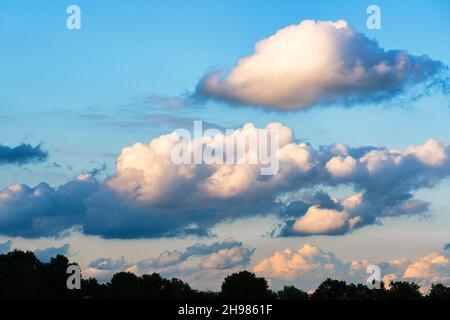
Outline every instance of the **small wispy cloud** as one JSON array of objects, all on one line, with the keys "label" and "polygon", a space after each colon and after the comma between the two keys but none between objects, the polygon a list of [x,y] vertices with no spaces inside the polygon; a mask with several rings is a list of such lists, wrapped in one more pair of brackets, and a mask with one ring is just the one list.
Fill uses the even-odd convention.
[{"label": "small wispy cloud", "polygon": [[11,147],[0,145],[0,165],[5,164],[21,165],[38,162],[42,162],[48,159],[48,152],[43,150],[40,144],[34,147],[29,144],[22,144],[15,147]]},{"label": "small wispy cloud", "polygon": [[192,102],[189,97],[190,96],[189,94],[178,96],[168,96],[153,94],[148,97],[147,100],[148,103],[154,104],[171,108],[183,108],[188,106],[193,103]]}]

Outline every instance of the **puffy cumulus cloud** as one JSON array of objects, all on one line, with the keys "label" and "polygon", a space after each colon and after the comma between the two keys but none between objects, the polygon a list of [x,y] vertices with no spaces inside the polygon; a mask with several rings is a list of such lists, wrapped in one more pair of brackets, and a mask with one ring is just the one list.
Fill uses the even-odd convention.
[{"label": "puffy cumulus cloud", "polygon": [[[398,281],[402,279],[402,275],[404,271],[410,263],[407,259],[403,258],[399,258],[384,262],[376,262],[375,264],[380,268],[382,280],[387,287],[391,281]],[[367,268],[375,263],[368,260],[357,260],[348,263],[348,268],[345,272],[344,278],[348,281],[358,283],[362,283],[366,280],[368,276],[367,272]]]},{"label": "puffy cumulus cloud", "polygon": [[48,153],[42,149],[41,144],[34,147],[29,144],[22,144],[16,147],[11,147],[0,145],[0,165],[5,164],[23,165],[25,164],[45,161],[48,157]]},{"label": "puffy cumulus cloud", "polygon": [[332,158],[326,163],[326,168],[329,173],[333,176],[337,177],[341,177],[350,175],[354,170],[357,164],[357,162],[354,158],[350,156],[346,156],[345,158],[340,156],[336,156]]},{"label": "puffy cumulus cloud", "polygon": [[317,206],[313,206],[308,208],[306,212],[303,216],[296,220],[292,228],[293,231],[300,233],[318,234],[322,233],[326,233],[341,229],[345,225],[348,220],[348,213],[344,211],[340,211],[328,209],[322,209]]},{"label": "puffy cumulus cloud", "polygon": [[200,284],[207,279],[209,283],[214,279],[221,279],[229,272],[248,265],[255,249],[249,247],[238,241],[228,238],[223,241],[210,244],[197,243],[182,250],[164,251],[158,257],[139,261],[135,263],[127,263],[123,257],[116,260],[109,258],[100,258],[91,262],[87,268],[82,271],[85,278],[93,277],[103,282],[110,280],[114,273],[122,271],[132,272],[138,274],[147,274],[155,272],[159,273],[166,277],[179,277],[194,280],[195,284],[203,288]]},{"label": "puffy cumulus cloud", "polygon": [[304,244],[297,252],[289,249],[282,251],[278,251],[271,257],[264,260],[255,266],[253,270],[258,273],[272,276],[277,278],[292,279],[301,276],[305,276],[313,270],[317,270],[320,268],[332,271],[334,270],[339,271],[344,265],[331,253],[327,253],[315,246],[308,244]]},{"label": "puffy cumulus cloud", "polygon": [[140,269],[159,269],[179,264],[189,257],[183,253],[177,250],[173,251],[166,251],[161,253],[159,257],[141,261],[136,266]]},{"label": "puffy cumulus cloud", "polygon": [[433,60],[426,56],[415,56],[401,50],[385,50],[379,46],[377,42],[349,27],[346,21],[321,21],[305,20],[299,24],[286,27],[278,31],[273,35],[258,42],[252,55],[239,60],[236,66],[226,73],[214,72],[206,74],[199,83],[196,90],[196,96],[240,104],[287,110],[303,109],[317,105],[340,103],[351,105],[356,103],[377,102],[393,97],[418,84],[423,83],[428,87],[443,83],[441,76],[447,68],[443,63]]},{"label": "puffy cumulus cloud", "polygon": [[251,256],[255,250],[250,248],[240,247],[234,247],[227,249],[222,249],[217,252],[213,253],[209,255],[201,262],[200,267],[207,269],[228,269],[239,266],[246,266],[250,261]]},{"label": "puffy cumulus cloud", "polygon": [[419,258],[409,265],[404,272],[403,278],[418,283],[425,290],[431,287],[432,283],[441,283],[448,286],[450,285],[450,256],[448,252],[441,253],[439,252],[434,252]]},{"label": "puffy cumulus cloud", "polygon": [[158,270],[177,265],[179,265],[191,258],[200,257],[205,257],[200,265],[202,268],[211,269],[228,269],[240,265],[247,265],[254,251],[254,249],[247,247],[242,243],[229,238],[221,242],[217,242],[210,244],[202,244],[198,243],[188,247],[182,251],[176,250],[162,252],[159,257],[138,262],[137,267],[140,272],[144,272],[150,270]]},{"label": "puffy cumulus cloud", "polygon": [[[101,182],[91,174],[81,175],[72,181],[55,189],[42,182],[34,188],[24,185],[11,185],[0,192],[0,235],[29,237],[53,236],[69,228],[80,227],[85,234],[113,238],[147,238],[185,236],[211,236],[211,228],[222,222],[259,215],[274,215],[281,219],[281,227],[273,233],[282,236],[302,236],[316,234],[343,234],[364,226],[382,222],[382,218],[424,214],[430,204],[414,197],[414,191],[423,188],[431,188],[450,174],[450,146],[432,139],[422,144],[401,150],[369,146],[354,148],[340,144],[315,149],[311,145],[295,140],[291,129],[279,123],[272,123],[261,129],[250,123],[229,134],[207,135],[193,139],[187,145],[187,157],[194,159],[198,145],[206,156],[199,164],[176,164],[172,158],[174,150],[178,150],[180,134],[176,132],[158,137],[146,144],[138,143],[123,149],[117,161],[115,174]],[[272,153],[272,161],[251,163],[251,159],[263,160],[246,146],[241,153],[234,149],[234,161],[219,164],[207,156],[220,155],[227,145],[256,138],[256,144],[272,142],[271,137],[262,135],[263,129],[278,130],[279,143]],[[356,193],[346,198],[336,199],[324,193],[302,198],[301,194],[322,187],[336,187],[341,185],[352,186]],[[273,164],[276,169],[273,175],[261,175],[262,171]],[[164,258],[176,259],[178,254],[174,253]],[[283,197],[287,192],[295,197]]]},{"label": "puffy cumulus cloud", "polygon": [[[207,234],[209,228],[219,222],[252,215],[272,213],[278,214],[286,204],[277,201],[277,197],[285,192],[306,189],[313,186],[351,184],[359,193],[345,199],[333,200],[334,208],[323,208],[315,199],[286,219],[281,235],[342,234],[360,227],[378,222],[382,217],[420,214],[428,210],[428,204],[412,197],[412,192],[420,188],[432,186],[450,173],[448,157],[449,147],[431,139],[422,146],[411,147],[404,151],[384,148],[362,147],[354,149],[341,145],[316,150],[307,144],[294,141],[292,130],[275,122],[266,127],[280,130],[280,143],[276,156],[279,163],[278,173],[262,180],[260,173],[261,165],[236,164],[232,165],[226,164],[175,165],[170,159],[173,143],[174,134],[163,136],[152,141],[148,145],[138,144],[124,150],[118,160],[116,175],[107,182],[108,189],[135,201],[135,210],[142,213],[138,217],[155,221],[148,233],[163,235],[180,234]],[[242,129],[228,136],[203,137],[200,142],[204,146],[210,143],[215,145],[239,135],[247,137],[258,129],[251,124],[245,124]],[[104,209],[91,206],[92,212],[102,212],[109,217],[119,206],[113,202],[107,202]],[[430,163],[430,154],[437,150],[440,162]],[[163,219],[164,214],[168,217],[176,213],[177,219]],[[332,162],[339,156],[344,159],[337,164]],[[243,157],[249,157],[251,153],[246,153]]]},{"label": "puffy cumulus cloud", "polygon": [[349,197],[337,200],[328,196],[326,201],[317,198],[294,201],[285,212],[285,225],[279,234],[286,235],[332,234],[342,234],[357,228],[379,222],[384,217],[396,217],[404,215],[416,215],[426,213],[429,207],[429,203],[413,198],[413,192],[421,188],[430,188],[450,174],[450,163],[448,159],[450,152],[450,147],[431,138],[422,145],[408,147],[404,151],[384,148],[364,147],[354,149],[343,145],[336,145],[326,148],[321,155],[322,161],[326,165],[319,170],[325,173],[320,180],[324,183],[331,186],[343,184],[350,184],[359,192]]},{"label": "puffy cumulus cloud", "polygon": [[311,244],[306,244],[296,251],[288,248],[283,251],[276,251],[271,257],[264,259],[255,265],[253,269],[254,272],[269,279],[273,286],[280,287],[285,284],[293,284],[307,291],[315,289],[319,284],[327,278],[339,279],[354,283],[365,283],[369,275],[366,272],[369,265],[375,264],[380,267],[382,279],[387,285],[392,281],[413,281],[420,285],[424,293],[430,288],[432,283],[442,283],[446,285],[450,284],[450,269],[448,252],[444,253],[434,252],[413,261],[403,258],[396,259],[385,262],[372,262],[368,260],[364,260],[345,262],[338,258],[334,254],[323,250]]},{"label": "puffy cumulus cloud", "polygon": [[42,262],[49,262],[53,256],[54,257],[60,255],[68,256],[69,252],[70,246],[69,244],[65,244],[59,247],[51,247],[43,249],[36,249],[34,252],[35,256]]},{"label": "puffy cumulus cloud", "polygon": [[407,155],[413,155],[422,162],[431,166],[440,166],[448,159],[448,155],[444,146],[440,144],[436,139],[430,139],[424,144],[420,146],[412,146],[407,149],[405,153]]},{"label": "puffy cumulus cloud", "polygon": [[83,223],[83,217],[86,211],[86,206],[85,201],[98,187],[98,182],[92,177],[88,175],[83,175],[70,182],[60,187],[55,189],[51,187],[46,183],[42,183],[33,188],[28,186],[19,184],[9,186],[0,192],[0,233],[5,235],[14,236],[20,236],[30,238],[45,236],[54,236],[67,229],[76,225]]},{"label": "puffy cumulus cloud", "polygon": [[303,236],[323,234],[332,235],[337,235],[344,234],[358,228],[381,221],[383,217],[409,215],[417,215],[425,213],[428,209],[428,204],[417,199],[408,199],[411,195],[402,195],[406,198],[392,199],[381,204],[366,191],[365,193],[357,193],[343,199],[337,200],[322,192],[318,192],[321,196],[327,198],[318,200],[317,196],[310,198],[307,197],[302,200],[292,202],[284,213],[284,225],[280,228],[273,230],[273,235],[284,236]]},{"label": "puffy cumulus cloud", "polygon": [[[172,161],[172,153],[178,146],[178,134],[174,133],[156,138],[148,144],[137,143],[123,150],[117,161],[116,174],[105,182],[103,188],[87,201],[88,206],[84,231],[90,234],[100,234],[106,237],[150,237],[173,236],[189,234],[207,236],[211,227],[223,221],[261,214],[277,213],[279,206],[275,199],[280,193],[295,188],[290,179],[298,180],[311,174],[315,163],[315,150],[306,143],[294,143],[292,130],[278,123],[271,123],[265,129],[279,131],[279,148],[272,153],[280,166],[275,175],[262,177],[260,173],[267,166],[261,163],[249,164],[254,151],[246,146],[240,155],[235,148],[235,160],[230,164],[222,164],[212,163],[205,159],[201,164],[177,164]],[[192,140],[188,147],[188,156],[192,158],[198,144],[206,150],[213,145],[220,147],[255,138],[258,145],[263,140],[260,129],[249,123],[228,135],[205,136]],[[304,179],[307,184],[309,179]]]},{"label": "puffy cumulus cloud", "polygon": [[12,246],[12,241],[10,240],[8,240],[2,243],[0,243],[0,254],[4,254],[7,253],[11,250]]},{"label": "puffy cumulus cloud", "polygon": [[347,267],[341,260],[337,259],[334,254],[322,251],[320,248],[309,244],[305,244],[297,251],[289,249],[282,251],[278,251],[271,257],[263,260],[253,267],[253,271],[258,274],[268,278],[272,281],[273,285],[277,286],[277,280],[289,282],[294,282],[297,286],[310,290],[327,277],[337,278],[338,279],[342,278],[344,271]]}]

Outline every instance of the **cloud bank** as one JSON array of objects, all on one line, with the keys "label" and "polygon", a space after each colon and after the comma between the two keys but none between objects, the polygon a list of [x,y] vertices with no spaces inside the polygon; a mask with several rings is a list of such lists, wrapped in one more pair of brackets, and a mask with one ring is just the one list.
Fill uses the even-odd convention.
[{"label": "cloud bank", "polygon": [[299,24],[286,27],[278,31],[273,35],[258,42],[252,55],[240,59],[234,68],[225,73],[218,71],[205,74],[197,86],[196,97],[219,100],[232,104],[256,106],[280,110],[292,110],[309,108],[316,105],[342,104],[346,105],[379,102],[399,95],[416,85],[423,84],[429,88],[442,83],[441,73],[448,68],[442,63],[425,56],[414,56],[403,50],[383,50],[376,41],[368,39],[365,35],[348,26],[346,21],[323,21],[305,20]]},{"label": "cloud bank", "polygon": [[406,281],[418,283],[424,292],[428,290],[433,283],[441,283],[445,285],[450,285],[450,257],[448,252],[434,252],[412,261],[402,258],[384,262],[373,262],[366,260],[345,262],[336,257],[333,253],[327,252],[311,244],[306,244],[296,251],[288,248],[283,251],[276,251],[273,256],[262,260],[254,266],[253,271],[257,274],[268,278],[275,287],[279,287],[286,283],[293,284],[307,291],[313,290],[324,280],[329,277],[355,283],[365,283],[368,276],[366,272],[367,266],[374,264],[380,266],[382,279],[387,285],[391,281]]},{"label": "cloud bank", "polygon": [[47,160],[48,154],[46,151],[42,150],[41,145],[34,147],[29,144],[22,144],[16,147],[11,147],[5,146],[0,144],[0,165],[8,164],[17,165],[22,165],[31,163],[40,162]]},{"label": "cloud bank", "polygon": [[216,242],[210,245],[198,243],[188,247],[183,251],[166,251],[160,254],[158,258],[140,261],[137,265],[138,269],[142,271],[147,270],[153,270],[165,268],[171,266],[178,265],[193,257],[205,257],[201,265],[206,268],[211,269],[226,269],[235,266],[248,264],[250,258],[254,251],[254,250],[243,245],[243,243],[235,241],[232,239],[226,239],[222,242]]},{"label": "cloud bank", "polygon": [[[344,234],[365,226],[383,222],[383,218],[426,214],[430,204],[414,197],[415,190],[433,187],[450,174],[450,146],[429,138],[423,145],[410,146],[402,150],[370,146],[354,148],[340,144],[315,148],[308,144],[295,140],[291,129],[279,123],[270,123],[266,128],[279,129],[280,141],[276,156],[279,163],[279,171],[271,176],[260,176],[261,164],[228,164],[220,165],[204,163],[196,165],[175,165],[171,159],[171,153],[177,142],[177,134],[173,133],[155,138],[147,144],[139,143],[123,149],[117,160],[115,174],[104,181],[98,181],[92,174],[84,174],[56,189],[44,183],[31,187],[24,185],[11,185],[0,192],[0,234],[31,238],[56,235],[70,228],[81,228],[85,234],[111,238],[145,238],[195,236],[209,236],[213,227],[220,223],[257,215],[274,215],[280,219],[280,227],[273,231],[275,236],[304,236],[320,234],[337,235]],[[204,147],[238,136],[245,138],[259,129],[250,123],[228,136],[219,135],[199,138]],[[355,192],[340,200],[323,192],[310,192],[325,187],[334,188],[351,185]],[[284,195],[289,192],[291,196],[288,201]],[[249,150],[242,157],[252,156]]]},{"label": "cloud bank", "polygon": [[241,243],[230,238],[221,242],[217,242],[210,244],[197,243],[182,250],[166,251],[162,252],[158,257],[139,261],[135,263],[127,263],[123,257],[116,260],[109,258],[100,258],[93,261],[89,264],[88,268],[83,271],[84,278],[94,277],[102,281],[108,281],[114,273],[122,271],[133,272],[137,274],[149,274],[155,272],[170,276],[172,275],[194,277],[198,279],[208,275],[224,274],[228,271],[247,266],[255,250]]},{"label": "cloud bank", "polygon": [[[250,269],[259,276],[265,277],[273,289],[278,289],[285,285],[294,285],[302,290],[309,291],[313,290],[327,278],[339,279],[352,283],[365,283],[369,275],[366,271],[368,266],[375,264],[380,267],[382,280],[388,288],[391,281],[403,281],[414,282],[420,285],[423,293],[427,292],[433,283],[441,283],[450,287],[450,253],[444,250],[429,253],[415,259],[398,258],[387,261],[378,261],[362,260],[344,261],[337,257],[334,253],[325,251],[315,245],[306,243],[297,250],[288,248],[281,251],[277,251],[271,256],[254,263]],[[230,239],[210,244],[195,244],[182,250],[166,251],[161,253],[158,257],[131,263],[127,262],[123,257],[118,259],[102,258],[94,260],[82,273],[85,278],[94,277],[103,282],[109,281],[115,272],[127,271],[142,275],[156,272],[165,277],[176,277],[193,284],[195,288],[211,290],[219,288],[224,278],[231,273],[249,267],[254,250],[240,242]]]}]

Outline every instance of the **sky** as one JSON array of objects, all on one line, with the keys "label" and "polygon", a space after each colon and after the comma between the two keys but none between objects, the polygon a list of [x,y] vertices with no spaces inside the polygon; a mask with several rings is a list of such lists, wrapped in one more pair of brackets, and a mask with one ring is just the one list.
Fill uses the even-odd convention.
[{"label": "sky", "polygon": [[[353,281],[364,281],[366,264],[378,263],[387,279],[412,279],[426,286],[433,281],[450,281],[450,253],[444,247],[449,241],[450,112],[448,66],[450,62],[450,5],[448,1],[283,1],[132,1],[42,1],[3,0],[0,9],[0,252],[16,248],[34,250],[43,260],[60,251],[81,264],[85,275],[107,280],[113,272],[127,270],[138,273],[155,271],[185,279],[200,289],[217,289],[227,273],[246,268],[266,277],[274,287],[291,282],[308,291],[329,275]],[[179,128],[193,129],[193,120],[202,120],[205,127],[237,129],[245,136],[245,123],[261,129],[273,123],[287,135],[279,151],[280,171],[273,179],[259,179],[257,167],[177,166],[167,162],[171,144],[166,135]],[[81,12],[81,29],[69,30],[66,23],[69,5],[77,5]],[[381,29],[369,29],[367,8],[374,3],[381,9]]]}]

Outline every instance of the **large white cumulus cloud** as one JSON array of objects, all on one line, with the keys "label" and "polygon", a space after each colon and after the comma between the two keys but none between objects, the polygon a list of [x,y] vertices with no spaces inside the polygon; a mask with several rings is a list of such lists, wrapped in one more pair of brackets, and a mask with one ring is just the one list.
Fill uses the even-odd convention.
[{"label": "large white cumulus cloud", "polygon": [[[429,204],[413,197],[419,188],[431,188],[450,174],[450,147],[431,138],[421,145],[407,147],[403,150],[369,146],[354,148],[340,144],[316,148],[295,139],[291,129],[279,123],[270,123],[266,127],[280,131],[279,145],[274,154],[280,169],[272,176],[261,176],[261,164],[235,163],[223,164],[205,163],[176,165],[170,156],[176,143],[177,133],[160,136],[147,144],[137,143],[124,149],[118,158],[115,174],[104,181],[98,181],[90,175],[82,175],[57,189],[42,183],[33,188],[25,185],[13,185],[0,192],[0,233],[4,235],[30,237],[51,236],[73,227],[81,228],[85,234],[98,235],[107,238],[146,238],[191,235],[209,235],[212,227],[222,222],[257,215],[276,215],[281,221],[281,227],[273,232],[280,236],[302,236],[318,234],[343,234],[367,225],[381,222],[384,217],[421,214],[427,211]],[[230,135],[202,136],[197,141],[203,146],[238,137],[248,138],[251,134],[262,130],[249,123]],[[341,185],[352,186],[355,193],[339,200],[321,191],[306,197],[310,190],[325,186],[333,188]],[[251,157],[251,150],[246,150],[242,157]],[[286,192],[297,196],[285,199]]]},{"label": "large white cumulus cloud", "polygon": [[430,81],[432,85],[436,80],[432,78],[446,68],[441,62],[432,60],[426,56],[415,56],[400,50],[385,50],[379,46],[377,42],[369,39],[349,26],[346,21],[323,21],[305,20],[299,24],[286,27],[278,31],[273,35],[258,42],[252,55],[239,60],[236,66],[227,73],[215,72],[206,74],[197,86],[197,95],[233,103],[288,110],[307,108],[317,104],[327,104],[340,103],[349,104],[379,101],[395,96],[411,86]]}]

